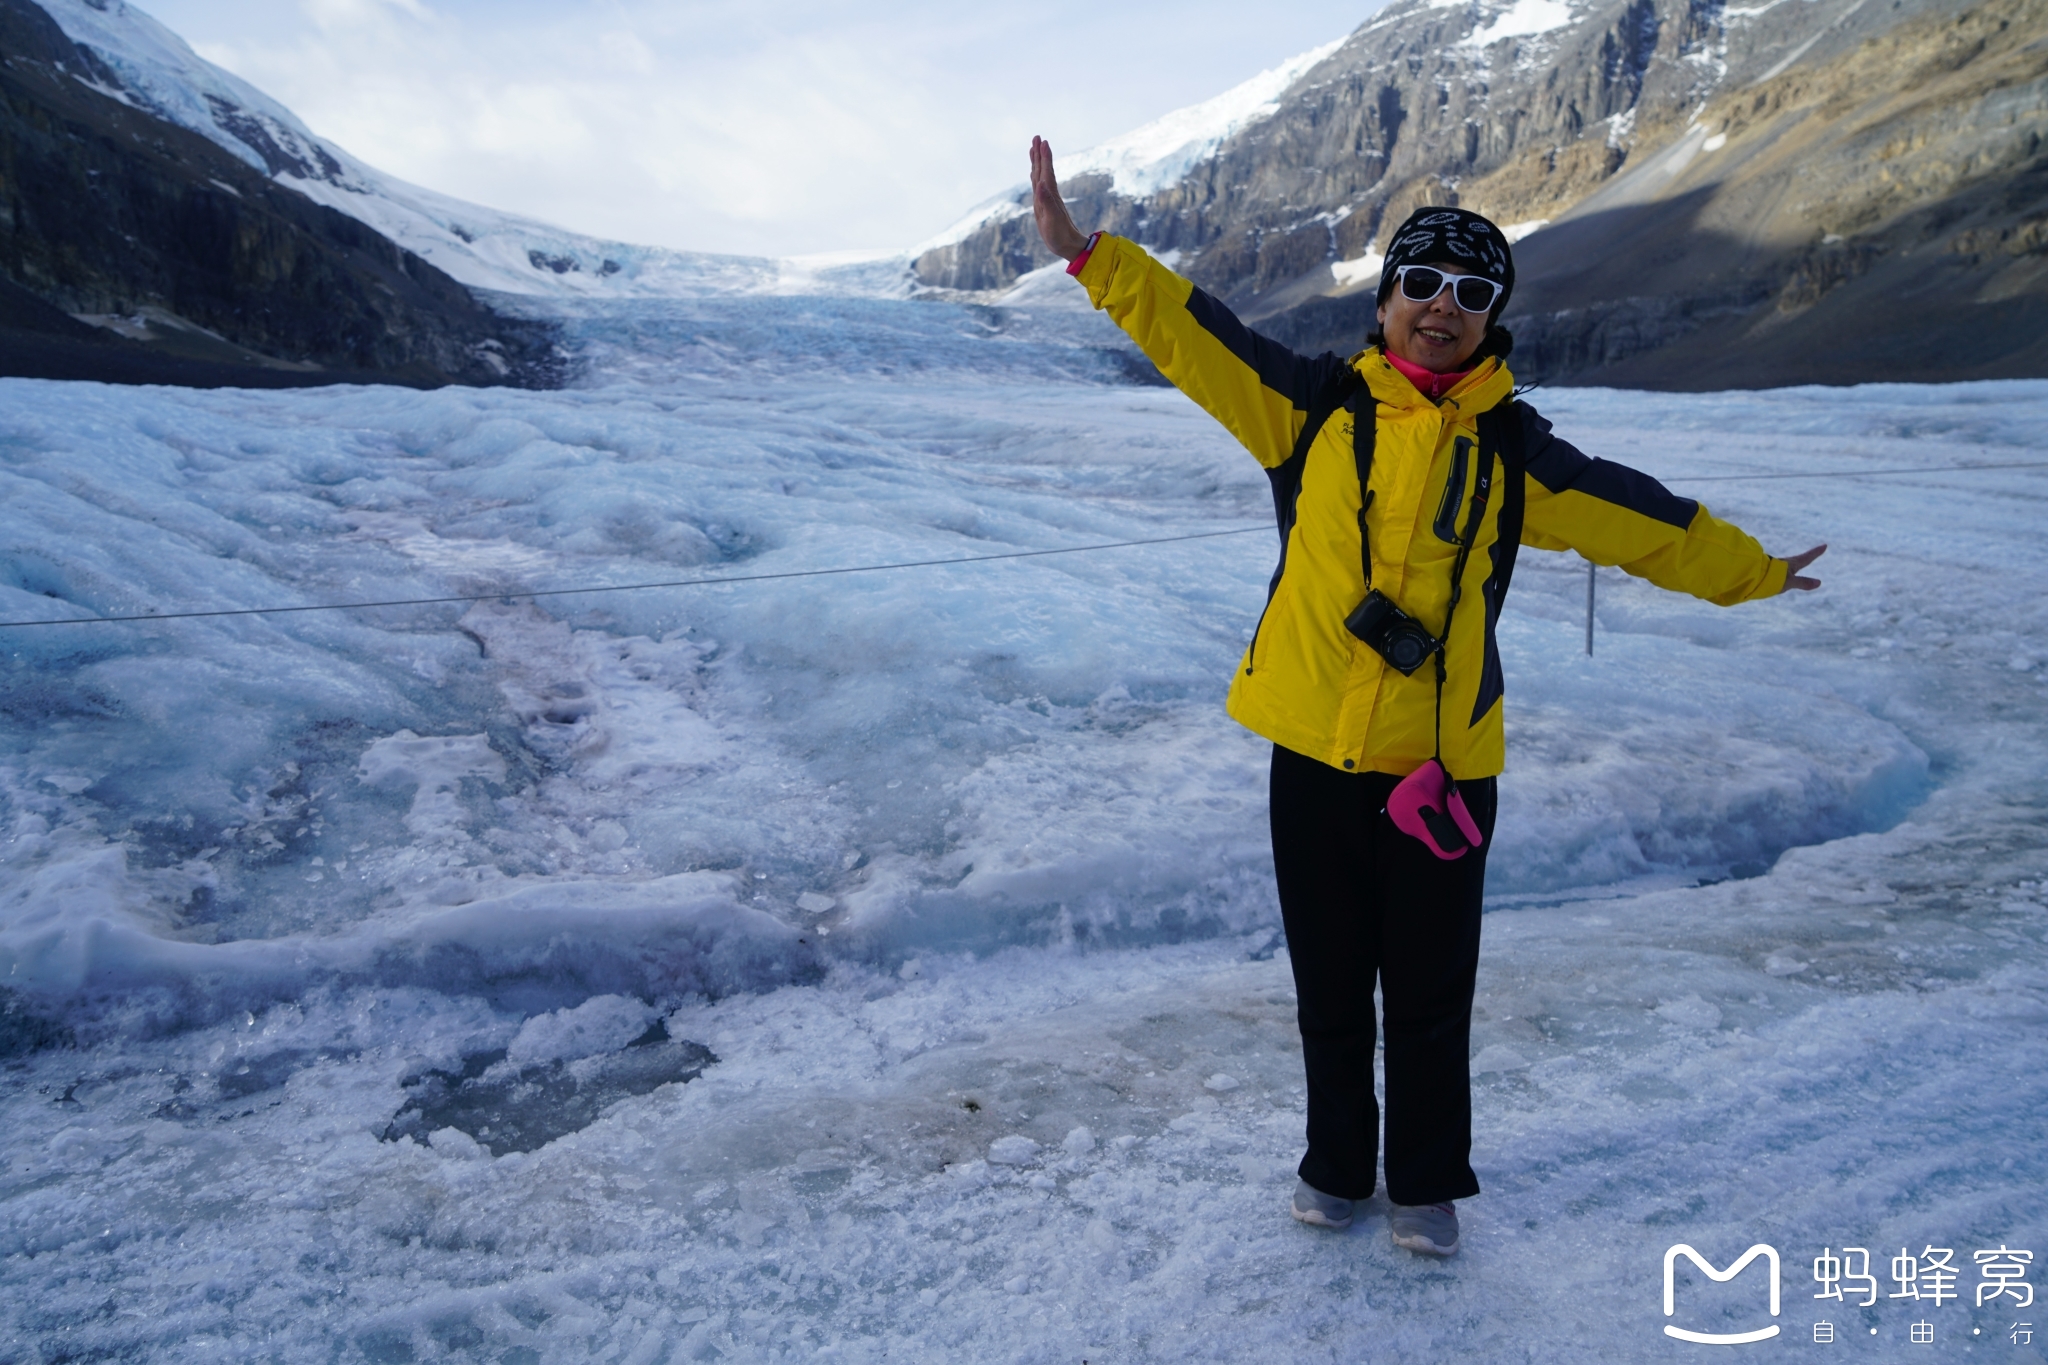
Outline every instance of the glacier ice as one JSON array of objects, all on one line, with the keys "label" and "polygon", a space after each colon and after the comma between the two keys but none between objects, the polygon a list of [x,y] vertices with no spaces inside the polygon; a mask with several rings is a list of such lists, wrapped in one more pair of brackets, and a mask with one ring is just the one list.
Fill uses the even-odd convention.
[{"label": "glacier ice", "polygon": [[[1643,466],[1786,550],[1827,538],[1825,593],[1723,612],[1603,574],[1597,654],[1582,654],[1583,564],[1528,554],[1504,623],[1511,743],[1474,1033],[1479,1197],[1457,1263],[1423,1266],[1386,1245],[1377,1203],[1346,1237],[1310,1238],[1285,1217],[1302,1100],[1291,988],[1269,884],[1261,745],[1222,716],[1221,694],[1270,572],[1270,532],[1090,554],[613,595],[525,599],[536,588],[849,567],[1270,524],[1261,473],[1178,394],[1141,384],[1098,320],[1066,310],[769,298],[564,307],[588,379],[560,394],[360,389],[254,394],[0,382],[0,620],[472,594],[445,606],[0,631],[0,1105],[12,1155],[0,1178],[0,1337],[9,1353],[191,1360],[226,1353],[382,1359],[1356,1358],[1360,1351],[1542,1360],[1638,1360],[1660,1336],[1657,1257],[1682,1240],[1724,1262],[1757,1239],[1784,1251],[1788,1333],[1816,1316],[1800,1267],[1826,1245],[2042,1246],[2044,948],[2043,677],[2048,648],[2035,469],[2042,383],[1693,395],[1544,391],[1544,411],[1587,449]],[[1906,1309],[1884,1306],[1871,1359],[1905,1358]],[[1992,1322],[1950,1303],[1943,1331]]]}]

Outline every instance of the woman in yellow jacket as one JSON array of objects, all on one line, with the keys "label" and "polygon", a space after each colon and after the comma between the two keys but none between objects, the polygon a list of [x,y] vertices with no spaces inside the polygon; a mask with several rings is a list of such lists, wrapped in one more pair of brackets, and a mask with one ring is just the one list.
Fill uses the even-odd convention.
[{"label": "woman in yellow jacket", "polygon": [[1379,1116],[1373,1088],[1375,979],[1384,998],[1387,1192],[1396,1244],[1445,1256],[1459,1245],[1455,1201],[1478,1193],[1470,1151],[1469,1040],[1484,874],[1505,750],[1496,623],[1519,545],[1566,550],[1725,606],[1819,584],[1799,574],[1825,547],[1781,560],[1747,535],[1635,470],[1582,455],[1513,394],[1508,333],[1496,324],[1514,284],[1511,248],[1495,224],[1467,210],[1419,209],[1392,237],[1378,292],[1380,329],[1354,357],[1303,357],[1251,331],[1213,298],[1121,237],[1080,233],[1059,195],[1049,146],[1035,138],[1031,155],[1036,223],[1048,247],[1163,373],[1247,446],[1272,478],[1282,549],[1264,613],[1229,690],[1229,713],[1273,744],[1270,804],[1277,887],[1295,977],[1307,1080],[1307,1147],[1291,1209],[1301,1222],[1342,1229],[1377,1184]]}]

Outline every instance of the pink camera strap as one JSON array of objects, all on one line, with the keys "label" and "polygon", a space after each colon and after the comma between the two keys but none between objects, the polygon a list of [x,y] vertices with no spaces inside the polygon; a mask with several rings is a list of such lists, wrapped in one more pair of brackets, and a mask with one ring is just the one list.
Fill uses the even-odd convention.
[{"label": "pink camera strap", "polygon": [[1483,836],[1450,776],[1434,757],[1400,782],[1389,796],[1386,812],[1398,829],[1424,843],[1439,859],[1453,860],[1484,843]]}]

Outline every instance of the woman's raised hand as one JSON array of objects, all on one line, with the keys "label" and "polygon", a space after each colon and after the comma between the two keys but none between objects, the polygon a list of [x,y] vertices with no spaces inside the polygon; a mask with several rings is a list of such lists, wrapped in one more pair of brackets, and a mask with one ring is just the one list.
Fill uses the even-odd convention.
[{"label": "woman's raised hand", "polygon": [[1821,584],[1819,579],[1800,575],[1801,571],[1824,553],[1827,547],[1823,544],[1800,554],[1785,557],[1788,569],[1785,591],[1797,590],[1808,591],[1818,588]]},{"label": "woman's raised hand", "polygon": [[1054,171],[1052,150],[1042,137],[1034,137],[1030,150],[1031,180],[1034,219],[1046,247],[1060,258],[1071,261],[1085,249],[1088,237],[1078,229],[1059,191]]}]

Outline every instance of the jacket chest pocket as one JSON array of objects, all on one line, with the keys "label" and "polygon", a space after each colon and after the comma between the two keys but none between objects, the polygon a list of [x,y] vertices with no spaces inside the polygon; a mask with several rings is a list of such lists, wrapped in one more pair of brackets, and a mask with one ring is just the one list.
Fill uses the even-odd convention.
[{"label": "jacket chest pocket", "polygon": [[1450,467],[1441,501],[1432,524],[1433,533],[1441,542],[1452,545],[1460,544],[1457,526],[1458,518],[1464,499],[1474,442],[1469,437],[1455,437]]}]

